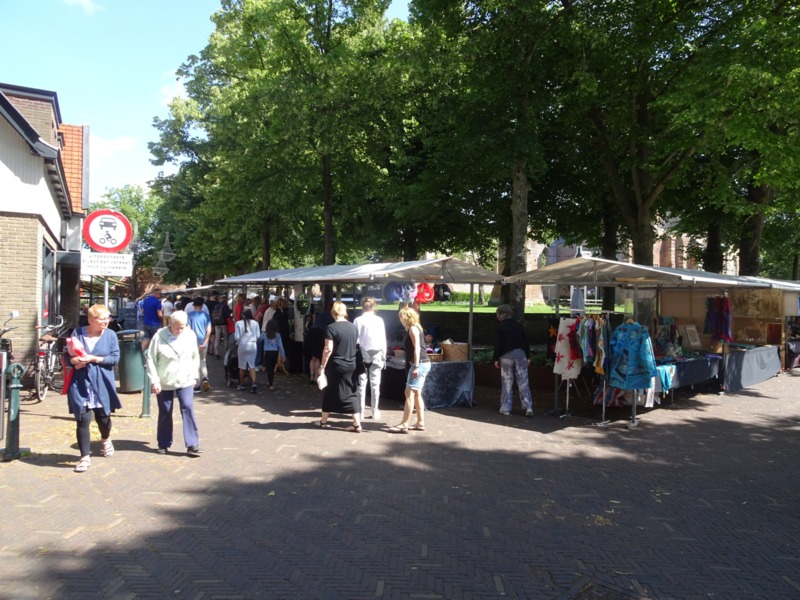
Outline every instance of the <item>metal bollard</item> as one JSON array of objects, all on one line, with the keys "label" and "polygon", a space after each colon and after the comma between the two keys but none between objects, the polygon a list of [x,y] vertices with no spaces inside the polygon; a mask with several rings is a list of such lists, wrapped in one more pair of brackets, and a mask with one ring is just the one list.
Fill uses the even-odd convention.
[{"label": "metal bollard", "polygon": [[145,366],[144,375],[144,384],[142,400],[142,410],[140,418],[150,418],[151,384],[148,373]]},{"label": "metal bollard", "polygon": [[5,449],[3,453],[3,461],[8,461],[20,458],[23,452],[28,453],[32,452],[30,448],[19,448],[19,440],[20,430],[19,425],[20,391],[22,387],[21,380],[25,372],[24,367],[18,363],[14,363],[5,370],[11,377],[8,425],[8,429]]}]

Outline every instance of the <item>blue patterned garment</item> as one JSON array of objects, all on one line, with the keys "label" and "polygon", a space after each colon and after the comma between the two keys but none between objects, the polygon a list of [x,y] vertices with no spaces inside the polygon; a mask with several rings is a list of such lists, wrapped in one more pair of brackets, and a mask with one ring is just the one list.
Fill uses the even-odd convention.
[{"label": "blue patterned garment", "polygon": [[626,323],[614,329],[609,346],[611,371],[610,376],[610,385],[624,390],[643,389],[648,389],[652,387],[657,371],[651,340],[647,329],[638,323]]}]

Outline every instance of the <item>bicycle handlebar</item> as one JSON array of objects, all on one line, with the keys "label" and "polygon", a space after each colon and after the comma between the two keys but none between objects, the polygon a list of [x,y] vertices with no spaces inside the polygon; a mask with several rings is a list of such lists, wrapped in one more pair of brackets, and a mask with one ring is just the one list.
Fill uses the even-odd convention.
[{"label": "bicycle handlebar", "polygon": [[63,327],[65,321],[62,315],[57,315],[57,322],[54,324],[50,324],[41,326],[37,326],[36,329],[43,330],[55,330],[59,329]]},{"label": "bicycle handlebar", "polygon": [[0,337],[11,331],[19,328],[19,326],[15,326],[13,327],[9,327],[0,329]]}]

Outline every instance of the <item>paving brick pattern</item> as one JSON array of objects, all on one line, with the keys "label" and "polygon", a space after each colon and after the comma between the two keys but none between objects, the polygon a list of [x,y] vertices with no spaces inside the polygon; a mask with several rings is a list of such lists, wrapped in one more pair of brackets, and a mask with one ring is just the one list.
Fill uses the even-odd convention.
[{"label": "paving brick pattern", "polygon": [[[597,427],[582,419],[559,420],[539,413],[532,419],[497,414],[499,391],[478,389],[479,407],[430,411],[425,433],[390,434],[368,419],[363,435],[346,432],[347,419],[331,419],[336,428],[324,431],[310,425],[319,413],[320,393],[300,376],[278,377],[275,391],[253,395],[224,388],[220,364],[210,358],[213,390],[196,398],[204,454],[199,459],[185,456],[177,411],[175,452],[165,456],[155,453],[155,397],[151,419],[140,419],[141,395],[123,394],[124,409],[114,417],[116,455],[104,459],[94,443],[91,469],[85,474],[72,473],[77,446],[64,398],[54,396],[39,404],[23,399],[20,443],[33,449],[31,457],[0,464],[0,599],[155,599],[360,598],[435,599],[529,598],[582,600],[736,598],[794,599],[800,597],[800,407],[795,376],[783,375],[735,395],[678,393],[674,407],[640,411],[640,426],[627,429],[627,410],[611,409],[609,426]],[[401,405],[390,401],[382,410],[387,423],[399,422]],[[540,397],[536,409],[551,405],[549,397]]]}]

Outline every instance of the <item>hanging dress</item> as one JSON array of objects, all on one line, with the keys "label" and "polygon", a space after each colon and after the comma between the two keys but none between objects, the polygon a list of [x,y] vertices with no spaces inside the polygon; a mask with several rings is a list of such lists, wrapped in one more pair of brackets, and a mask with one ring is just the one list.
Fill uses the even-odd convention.
[{"label": "hanging dress", "polygon": [[583,363],[577,338],[576,327],[578,323],[578,319],[574,318],[561,318],[559,324],[555,347],[554,367],[553,372],[560,375],[566,379],[576,379],[580,373]]}]

